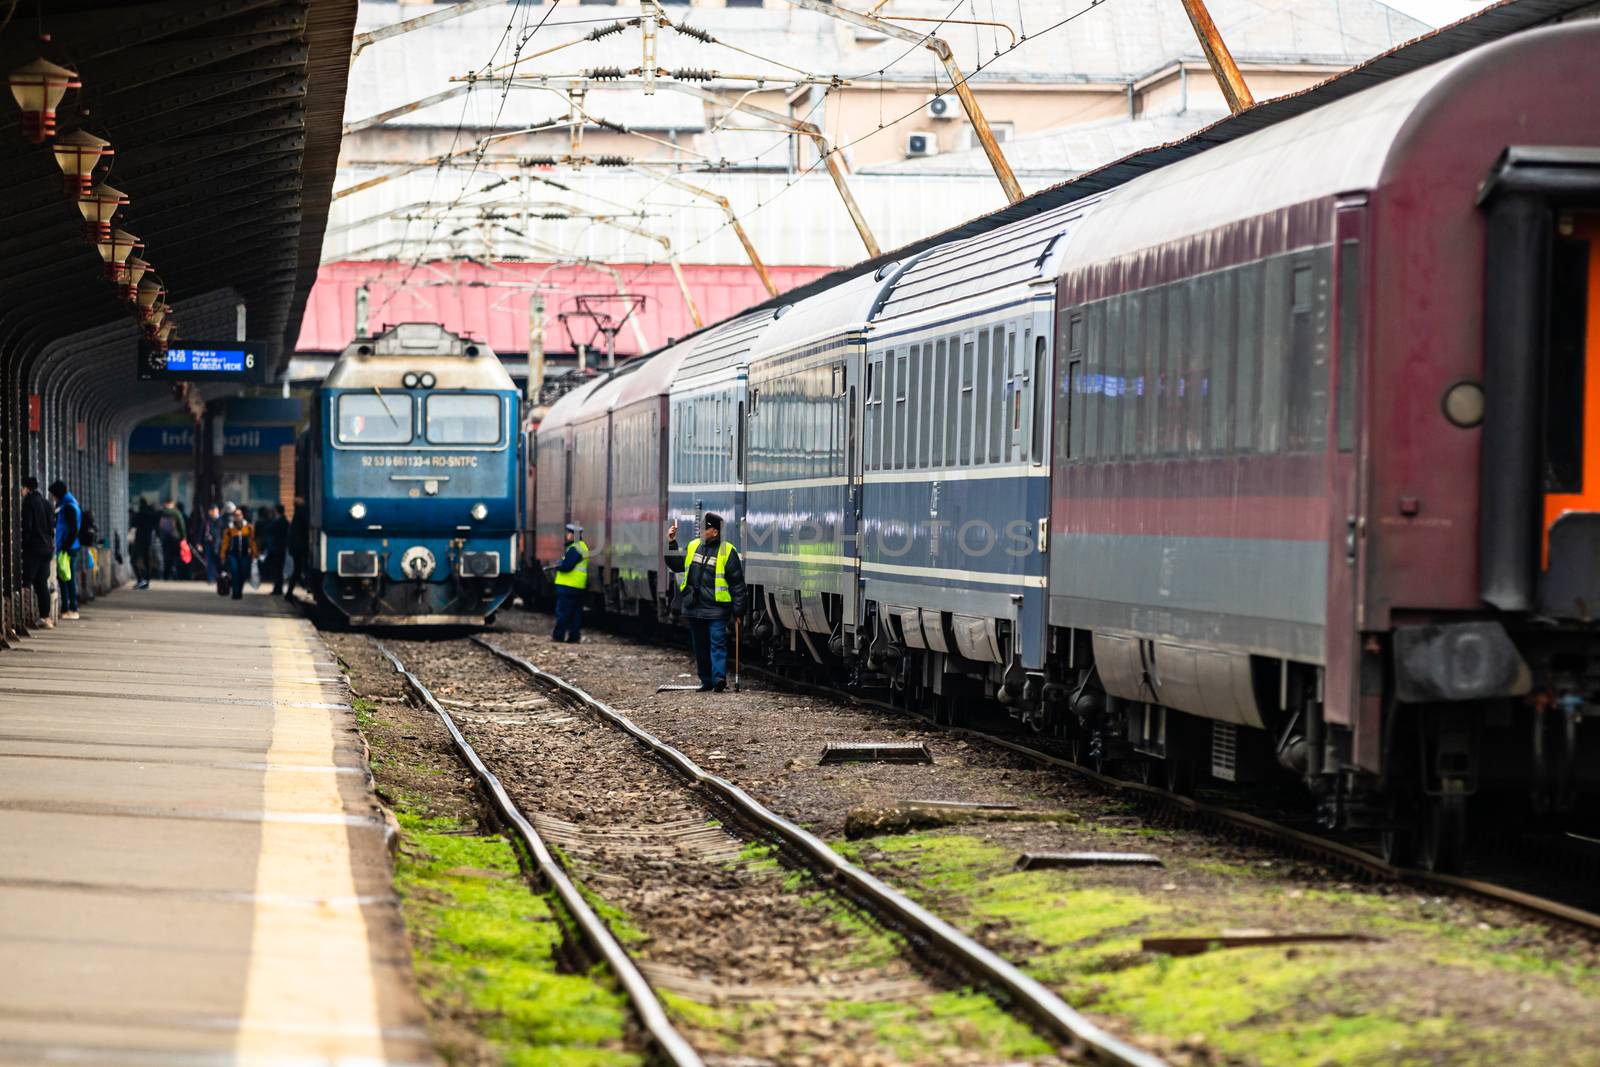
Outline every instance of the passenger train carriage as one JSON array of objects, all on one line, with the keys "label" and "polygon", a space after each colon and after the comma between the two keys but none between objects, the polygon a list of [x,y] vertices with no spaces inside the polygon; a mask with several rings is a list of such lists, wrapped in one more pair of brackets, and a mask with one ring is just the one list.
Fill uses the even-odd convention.
[{"label": "passenger train carriage", "polygon": [[[717,509],[746,558],[756,618],[750,632],[781,668],[826,674],[951,718],[995,699],[1021,721],[1071,737],[1084,758],[1189,789],[1196,779],[1298,778],[1326,825],[1380,834],[1392,858],[1451,868],[1463,860],[1467,809],[1559,821],[1600,792],[1600,324],[1600,23],[1581,22],[1525,33],[1346,96],[1091,195],[867,271],[849,271],[688,338],[648,362],[670,398],[654,440],[670,444],[661,517],[688,522]],[[540,458],[621,397],[622,376],[558,403]],[[629,452],[613,442],[584,480],[615,479]],[[615,492],[600,520],[617,529]],[[664,618],[669,585],[653,585]]]},{"label": "passenger train carriage", "polygon": [[405,323],[370,338],[358,338],[345,349],[317,393],[310,425],[311,456],[305,489],[311,516],[312,586],[319,600],[336,608],[356,624],[483,624],[511,593],[519,552],[521,469],[517,435],[519,404],[516,387],[488,346],[456,336],[435,324]]}]

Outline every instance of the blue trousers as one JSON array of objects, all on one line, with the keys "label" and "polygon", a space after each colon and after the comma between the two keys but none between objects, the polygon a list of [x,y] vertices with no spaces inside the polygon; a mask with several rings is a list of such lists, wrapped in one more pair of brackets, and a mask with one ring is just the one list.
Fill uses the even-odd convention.
[{"label": "blue trousers", "polygon": [[563,587],[556,587],[556,622],[552,637],[555,641],[577,643],[581,638],[582,591]]},{"label": "blue trousers", "polygon": [[231,599],[242,599],[243,590],[250,577],[251,569],[251,560],[247,555],[242,557],[230,555],[227,564],[230,577]]},{"label": "blue trousers", "polygon": [[70,611],[78,611],[78,589],[79,573],[81,565],[81,549],[72,549],[67,552],[71,559],[72,575],[71,579],[65,582],[58,581],[61,598],[61,608],[63,612]]},{"label": "blue trousers", "polygon": [[699,678],[703,685],[712,685],[726,677],[728,623],[723,619],[707,620],[687,619],[692,645],[695,653]]}]

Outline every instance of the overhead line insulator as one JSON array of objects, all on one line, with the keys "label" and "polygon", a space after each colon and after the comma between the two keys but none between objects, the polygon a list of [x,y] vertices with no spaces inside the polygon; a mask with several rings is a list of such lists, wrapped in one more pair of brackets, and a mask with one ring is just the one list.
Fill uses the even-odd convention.
[{"label": "overhead line insulator", "polygon": [[716,43],[715,39],[709,32],[692,26],[681,24],[673,24],[672,28],[681,34],[701,41],[708,44]]},{"label": "overhead line insulator", "polygon": [[593,80],[621,80],[624,76],[624,71],[619,67],[597,67],[588,72],[587,77]]},{"label": "overhead line insulator", "polygon": [[682,81],[709,81],[714,79],[717,75],[715,71],[698,68],[682,68],[669,71],[673,78]]}]

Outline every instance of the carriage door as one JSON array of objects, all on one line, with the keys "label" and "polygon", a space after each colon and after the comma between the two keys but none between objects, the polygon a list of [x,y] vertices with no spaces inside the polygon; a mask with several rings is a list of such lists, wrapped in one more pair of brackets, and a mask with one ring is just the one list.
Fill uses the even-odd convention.
[{"label": "carriage door", "polygon": [[1379,761],[1379,722],[1382,676],[1375,656],[1367,686],[1363,686],[1360,635],[1365,625],[1364,594],[1367,547],[1368,484],[1365,406],[1368,314],[1363,313],[1368,301],[1365,258],[1368,242],[1366,197],[1342,198],[1337,205],[1333,259],[1335,316],[1332,367],[1332,419],[1328,436],[1330,499],[1326,630],[1324,714],[1327,722],[1355,727],[1354,763],[1376,771]]},{"label": "carriage door", "polygon": [[861,379],[866,364],[864,360],[864,346],[852,346],[852,356],[834,367],[834,380],[843,386],[835,391],[835,425],[843,424],[843,473],[845,480],[845,499],[841,517],[840,546],[847,563],[841,569],[841,616],[845,633],[853,632],[859,626],[861,607],[860,556],[858,542],[861,511],[863,459],[861,426],[867,389]]}]

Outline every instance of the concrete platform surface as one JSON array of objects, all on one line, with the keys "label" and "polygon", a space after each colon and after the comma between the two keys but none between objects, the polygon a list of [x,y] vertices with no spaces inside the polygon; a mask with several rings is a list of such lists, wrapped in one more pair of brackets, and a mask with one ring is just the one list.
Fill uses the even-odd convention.
[{"label": "concrete platform surface", "polygon": [[289,606],[262,593],[225,601],[204,585],[170,583],[98,598],[74,621],[0,653],[0,1063],[307,1065],[421,1064],[434,1062],[410,973],[409,950],[391,884],[384,819],[371,792],[359,737],[340,672],[311,625]]}]

